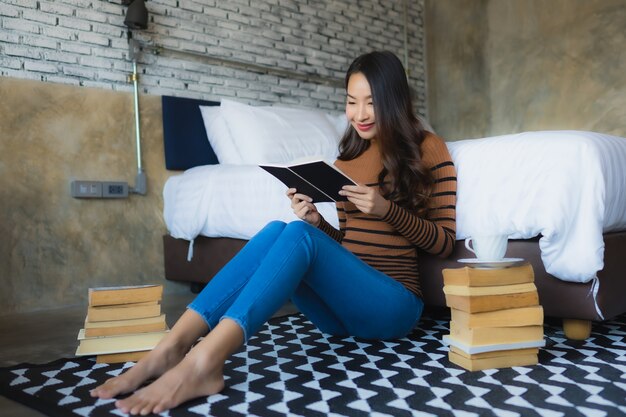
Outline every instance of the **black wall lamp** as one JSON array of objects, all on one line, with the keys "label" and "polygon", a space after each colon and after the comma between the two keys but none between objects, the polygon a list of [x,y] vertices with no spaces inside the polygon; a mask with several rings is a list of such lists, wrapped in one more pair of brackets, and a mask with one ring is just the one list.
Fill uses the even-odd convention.
[{"label": "black wall lamp", "polygon": [[122,4],[128,6],[128,8],[124,22],[125,25],[130,29],[146,29],[148,22],[148,12],[146,8],[144,0],[122,0]]}]

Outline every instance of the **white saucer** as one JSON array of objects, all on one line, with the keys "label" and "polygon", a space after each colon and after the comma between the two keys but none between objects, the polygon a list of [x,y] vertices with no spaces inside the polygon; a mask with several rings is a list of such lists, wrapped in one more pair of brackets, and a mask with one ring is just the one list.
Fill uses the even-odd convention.
[{"label": "white saucer", "polygon": [[500,260],[480,260],[476,258],[466,258],[464,259],[458,259],[458,262],[468,264],[469,267],[478,268],[504,268],[514,266],[520,264],[524,262],[524,258],[504,258]]}]

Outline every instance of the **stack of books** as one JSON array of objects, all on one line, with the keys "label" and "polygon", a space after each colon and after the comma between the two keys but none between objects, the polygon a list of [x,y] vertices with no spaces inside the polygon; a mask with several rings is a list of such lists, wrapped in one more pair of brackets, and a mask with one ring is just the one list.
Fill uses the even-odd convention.
[{"label": "stack of books", "polygon": [[140,286],[103,287],[89,289],[88,295],[89,300],[84,328],[80,330],[78,336],[79,344],[76,352],[76,356],[96,355],[97,363],[113,363],[131,361],[137,361],[155,347],[168,331],[165,316],[161,311],[161,302],[163,291],[163,285],[142,285]]},{"label": "stack of books", "polygon": [[444,290],[447,306],[451,308],[450,334],[443,337],[445,342],[450,346],[449,355],[450,361],[470,371],[517,366],[533,365],[538,363],[538,349],[545,345],[543,329],[543,309],[539,304],[538,294],[534,281],[534,273],[531,265],[527,263],[506,268],[485,269],[468,267],[443,270]]}]

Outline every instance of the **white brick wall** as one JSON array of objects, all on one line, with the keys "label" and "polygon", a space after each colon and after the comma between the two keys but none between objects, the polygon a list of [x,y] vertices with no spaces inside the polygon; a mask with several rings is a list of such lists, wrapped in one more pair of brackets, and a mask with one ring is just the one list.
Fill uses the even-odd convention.
[{"label": "white brick wall", "polygon": [[[225,58],[302,73],[342,79],[345,71],[353,58],[364,52],[377,49],[389,49],[404,60],[404,0],[148,0],[149,25],[146,31],[136,31],[134,37],[143,42],[201,55]],[[132,66],[128,58],[128,44],[124,19],[127,8],[118,0],[0,0],[0,75],[124,91],[130,91],[132,86],[124,81]],[[158,56],[144,51],[138,57],[141,92],[156,95],[173,95],[218,100],[223,96],[234,97],[253,104],[282,103],[335,110],[343,108],[343,89],[318,84],[212,65],[190,54],[173,56],[166,53]],[[425,77],[423,49],[423,0],[406,0],[408,11],[408,46],[410,82],[416,93],[416,103],[421,114],[425,112]]]}]

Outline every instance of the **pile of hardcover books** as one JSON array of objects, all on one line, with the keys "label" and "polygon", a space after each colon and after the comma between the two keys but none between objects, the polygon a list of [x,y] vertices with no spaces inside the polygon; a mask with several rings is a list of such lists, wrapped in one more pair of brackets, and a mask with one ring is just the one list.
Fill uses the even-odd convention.
[{"label": "pile of hardcover books", "polygon": [[89,289],[88,295],[89,301],[84,327],[79,332],[78,338],[79,344],[76,352],[76,356],[96,355],[97,363],[113,363],[139,360],[159,342],[168,331],[165,316],[161,311],[161,302],[163,291],[163,285],[143,285],[139,286],[103,287]]},{"label": "pile of hardcover books", "polygon": [[444,342],[450,345],[449,356],[450,361],[470,371],[517,366],[533,365],[538,363],[538,348],[545,345],[543,327],[543,309],[539,304],[538,294],[534,281],[534,274],[531,264],[525,263],[511,267],[488,269],[463,267],[465,268],[443,270],[444,290],[447,306],[451,308],[450,334],[444,337]]}]

